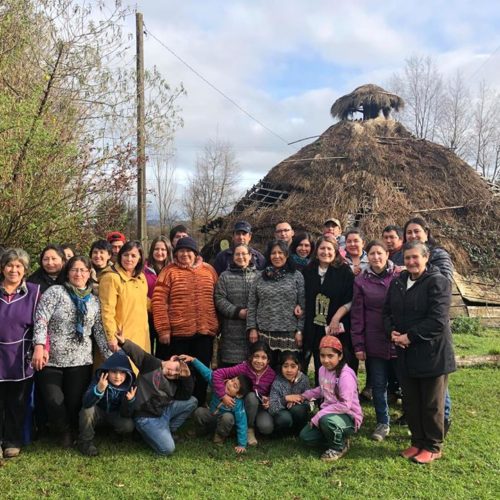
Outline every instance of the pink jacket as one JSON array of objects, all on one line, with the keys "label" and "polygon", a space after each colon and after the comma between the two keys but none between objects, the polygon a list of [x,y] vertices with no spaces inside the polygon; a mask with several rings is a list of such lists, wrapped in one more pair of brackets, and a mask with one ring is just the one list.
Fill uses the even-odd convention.
[{"label": "pink jacket", "polygon": [[[355,372],[349,366],[345,365],[342,370],[338,380],[334,370],[330,372],[322,366],[319,371],[319,386],[304,392],[302,395],[307,400],[324,398],[319,411],[311,420],[311,423],[317,427],[319,426],[319,420],[324,416],[330,414],[346,414],[352,417],[354,421],[356,432],[362,423],[363,417],[362,410],[359,402],[357,380]],[[339,399],[335,394],[335,388],[336,384],[338,387]]]}]

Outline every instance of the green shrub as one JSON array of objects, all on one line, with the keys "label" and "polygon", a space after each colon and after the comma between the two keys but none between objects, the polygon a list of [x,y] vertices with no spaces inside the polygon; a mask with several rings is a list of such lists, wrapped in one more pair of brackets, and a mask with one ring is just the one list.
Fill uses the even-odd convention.
[{"label": "green shrub", "polygon": [[485,332],[485,328],[481,325],[480,318],[460,316],[452,320],[451,329],[453,334],[464,334],[468,335],[481,336]]}]

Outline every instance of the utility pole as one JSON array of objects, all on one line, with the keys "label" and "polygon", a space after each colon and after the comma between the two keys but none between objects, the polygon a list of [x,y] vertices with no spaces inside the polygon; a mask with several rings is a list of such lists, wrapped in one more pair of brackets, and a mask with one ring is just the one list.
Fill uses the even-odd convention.
[{"label": "utility pole", "polygon": [[146,248],[147,240],[146,211],[146,169],[145,146],[145,115],[144,92],[144,58],[143,35],[143,17],[142,13],[136,12],[136,71],[137,93],[137,169],[138,173],[137,186],[137,238]]}]

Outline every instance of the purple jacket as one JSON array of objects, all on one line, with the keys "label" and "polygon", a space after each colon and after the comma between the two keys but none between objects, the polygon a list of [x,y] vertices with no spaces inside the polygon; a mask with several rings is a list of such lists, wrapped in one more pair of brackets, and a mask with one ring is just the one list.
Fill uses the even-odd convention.
[{"label": "purple jacket", "polygon": [[21,381],[32,377],[33,371],[31,364],[33,337],[34,314],[40,293],[40,285],[31,283],[25,283],[27,292],[19,291],[10,302],[0,293],[0,381]]},{"label": "purple jacket", "polygon": [[[311,424],[317,427],[319,426],[319,420],[324,416],[330,414],[346,414],[352,417],[354,421],[356,430],[358,430],[363,420],[363,415],[359,400],[356,374],[348,365],[344,365],[338,379],[335,370],[329,371],[322,365],[319,370],[319,387],[305,391],[302,396],[307,400],[324,398],[319,412],[315,414],[311,420]],[[335,386],[337,386],[339,396],[335,396]]]},{"label": "purple jacket", "polygon": [[148,288],[148,290],[147,295],[150,300],[152,297],[153,292],[158,276],[152,266],[149,266],[149,264],[146,260],[146,263],[143,272],[145,276]]},{"label": "purple jacket", "polygon": [[356,278],[354,282],[352,306],[351,311],[351,335],[354,352],[365,352],[368,357],[382,358],[387,360],[396,356],[395,348],[386,335],[383,322],[383,308],[388,289],[392,281],[400,274],[395,271],[394,264],[389,260],[387,272],[383,277],[377,276],[369,267],[363,270]]},{"label": "purple jacket", "polygon": [[269,366],[265,369],[263,373],[259,375],[256,374],[248,361],[244,362],[229,368],[221,368],[214,371],[212,378],[213,388],[217,396],[221,399],[225,394],[225,386],[224,381],[240,375],[246,375],[252,381],[253,389],[258,391],[260,395],[269,396],[271,387],[276,375],[273,369]]}]

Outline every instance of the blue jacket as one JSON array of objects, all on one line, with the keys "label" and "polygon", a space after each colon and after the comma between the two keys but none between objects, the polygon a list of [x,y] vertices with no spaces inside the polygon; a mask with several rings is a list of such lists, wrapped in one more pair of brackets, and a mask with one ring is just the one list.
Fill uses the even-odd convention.
[{"label": "blue jacket", "polygon": [[[128,358],[122,350],[111,355],[98,369],[97,369],[92,382],[83,397],[82,404],[82,408],[89,408],[96,405],[107,413],[118,412],[123,416],[127,417],[131,416],[135,398],[130,401],[126,400],[126,394],[135,382],[135,376]],[[115,386],[109,383],[105,391],[101,394],[96,387],[103,372],[107,372],[110,370],[119,370],[126,373],[126,380],[119,386]]]},{"label": "blue jacket", "polygon": [[[212,398],[210,402],[210,410],[213,416],[224,413],[233,413],[234,415],[238,446],[247,448],[247,431],[248,427],[246,414],[243,399],[239,398],[235,398],[235,405],[232,409],[223,405],[220,398],[213,392]],[[197,359],[193,359],[192,365],[202,376],[212,388],[212,377],[213,371]]]}]

